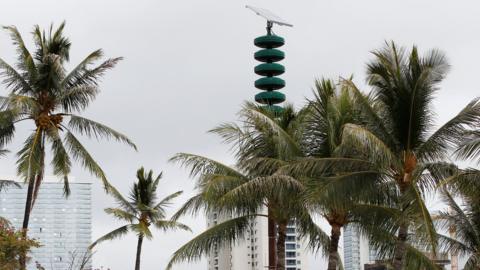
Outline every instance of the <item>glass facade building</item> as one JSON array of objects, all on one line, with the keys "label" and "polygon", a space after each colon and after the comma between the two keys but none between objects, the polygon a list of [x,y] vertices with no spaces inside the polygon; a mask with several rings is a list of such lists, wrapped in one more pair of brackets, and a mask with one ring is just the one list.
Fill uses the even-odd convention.
[{"label": "glass facade building", "polygon": [[[47,269],[58,270],[67,270],[72,261],[72,256],[76,256],[77,262],[87,251],[87,249],[91,242],[91,183],[78,183],[74,182],[70,183],[71,195],[66,199],[64,195],[63,182],[53,182],[45,181],[42,184],[30,218],[29,229],[29,236],[38,240],[42,246],[34,249],[31,254],[31,259],[29,263],[28,270],[36,270],[35,263],[37,262]],[[22,183],[20,188],[13,187],[0,193],[0,215],[10,221],[15,228],[21,228],[22,224],[25,204],[27,186]],[[91,269],[91,263],[90,261],[85,269]]]}]

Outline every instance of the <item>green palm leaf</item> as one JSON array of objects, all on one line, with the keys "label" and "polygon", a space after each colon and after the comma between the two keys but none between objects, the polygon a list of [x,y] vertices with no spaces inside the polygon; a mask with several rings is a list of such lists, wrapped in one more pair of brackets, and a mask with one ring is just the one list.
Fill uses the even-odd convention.
[{"label": "green palm leaf", "polygon": [[99,238],[88,247],[91,249],[92,249],[97,245],[105,241],[108,241],[120,238],[126,234],[128,233],[131,228],[131,225],[124,225],[106,234]]},{"label": "green palm leaf", "polygon": [[69,197],[70,193],[68,177],[71,171],[71,163],[70,158],[65,148],[62,140],[60,136],[57,128],[51,127],[46,133],[46,138],[51,141],[51,148],[53,153],[53,157],[52,162],[54,175],[62,177],[64,180],[65,185],[64,186],[64,194]]},{"label": "green palm leaf", "polygon": [[104,125],[86,118],[74,115],[70,115],[70,120],[68,126],[74,131],[76,131],[83,135],[90,137],[94,137],[98,139],[103,138],[113,138],[118,141],[126,143],[132,147],[136,150],[138,149],[133,142],[129,138],[122,134]]},{"label": "green palm leaf", "polygon": [[200,234],[177,250],[173,255],[167,266],[166,270],[172,269],[174,264],[185,261],[189,262],[194,261],[199,259],[213,250],[215,246],[232,244],[241,239],[243,239],[244,232],[249,228],[249,224],[253,216],[244,216],[240,217],[234,218],[218,224],[208,229]]},{"label": "green palm leaf", "polygon": [[84,168],[97,177],[103,182],[104,186],[107,191],[110,185],[107,179],[105,174],[101,168],[93,158],[90,154],[78,140],[71,132],[67,131],[65,138],[65,144],[67,149],[72,156],[74,160],[79,161]]}]

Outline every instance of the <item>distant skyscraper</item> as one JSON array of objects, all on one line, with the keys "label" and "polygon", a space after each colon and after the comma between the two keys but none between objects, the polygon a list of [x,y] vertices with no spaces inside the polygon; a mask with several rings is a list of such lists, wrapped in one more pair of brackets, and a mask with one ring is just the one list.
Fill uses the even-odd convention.
[{"label": "distant skyscraper", "polygon": [[[234,245],[216,246],[212,252],[208,256],[208,270],[265,270],[268,266],[268,226],[266,218],[262,217],[258,217],[251,221],[249,229],[244,237],[244,240]],[[306,245],[300,238],[297,230],[295,224],[291,223],[287,226],[286,242],[285,245],[285,270],[307,270]],[[209,228],[228,219],[229,218],[216,213],[210,213],[207,217],[207,227]]]},{"label": "distant skyscraper", "polygon": [[[57,181],[47,180],[42,183],[40,191],[30,218],[29,229],[29,236],[38,240],[42,246],[34,249],[31,254],[32,258],[28,266],[29,270],[35,269],[35,262],[37,261],[47,269],[58,270],[66,270],[71,260],[72,253],[77,253],[77,261],[85,253],[91,242],[91,183],[70,182],[71,194],[68,199],[64,197],[63,190],[63,183]],[[0,193],[0,216],[4,217],[11,221],[16,228],[21,228],[23,219],[24,210],[27,186],[22,183],[22,188],[10,188],[6,191]],[[86,270],[91,268],[91,263],[88,263]]]},{"label": "distant skyscraper", "polygon": [[369,251],[368,240],[361,236],[355,228],[351,226],[346,226],[343,232],[343,261],[345,270],[364,270],[364,265],[370,261],[370,256]]},{"label": "distant skyscraper", "polygon": [[[382,263],[377,250],[369,244],[369,240],[361,235],[354,227],[346,227],[343,233],[343,239],[344,245],[343,249],[344,265],[344,270],[367,270],[374,269],[376,270],[387,269],[385,265]],[[465,258],[450,254],[442,253],[437,253],[436,257],[424,250],[425,255],[434,260],[437,265],[442,269],[449,270],[455,270],[462,269],[465,263]],[[422,250],[421,246],[416,248]]]}]

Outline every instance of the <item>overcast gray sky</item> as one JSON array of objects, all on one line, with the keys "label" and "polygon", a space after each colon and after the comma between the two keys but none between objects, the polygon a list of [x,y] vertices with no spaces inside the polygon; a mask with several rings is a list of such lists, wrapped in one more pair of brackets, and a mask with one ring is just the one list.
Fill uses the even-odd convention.
[{"label": "overcast gray sky", "polygon": [[[205,155],[228,163],[233,161],[226,146],[219,144],[219,139],[205,132],[221,122],[234,120],[240,105],[244,100],[251,100],[257,91],[253,86],[254,79],[253,38],[264,33],[265,21],[245,8],[245,4],[267,8],[294,24],[293,28],[275,27],[275,33],[286,37],[286,73],[283,77],[287,81],[286,93],[288,101],[300,106],[310,94],[314,79],[318,77],[336,78],[353,74],[356,82],[364,88],[365,62],[372,57],[369,51],[381,47],[385,40],[394,40],[399,44],[409,46],[417,44],[422,52],[431,48],[438,48],[446,52],[452,66],[451,72],[444,82],[435,102],[439,123],[443,123],[461,109],[469,100],[480,95],[477,82],[480,59],[480,5],[478,1],[408,0],[310,0],[296,1],[276,0],[224,1],[216,0],[138,1],[106,0],[59,1],[49,0],[3,0],[0,9],[0,25],[17,25],[26,40],[35,23],[47,29],[51,22],[58,24],[63,20],[67,21],[66,35],[72,40],[71,63],[77,63],[90,52],[102,47],[108,57],[122,56],[126,59],[107,75],[101,84],[102,94],[84,114],[128,134],[139,145],[139,153],[113,142],[84,141],[108,175],[109,179],[123,192],[127,192],[130,184],[134,179],[136,169],[142,165],[157,172],[164,170],[164,179],[160,191],[165,195],[177,190],[185,190],[174,209],[192,193],[193,181],[178,167],[166,162],[175,152],[189,152]],[[173,251],[205,227],[204,217],[184,220],[195,230],[194,234],[180,232],[166,234],[158,232],[154,241],[144,243],[143,270],[163,269]],[[95,257],[95,266],[105,265],[117,270],[133,268],[136,241],[133,235],[124,239],[101,245]],[[117,226],[102,210],[112,203],[103,193],[98,181],[92,180],[94,184],[93,213],[93,234],[95,238]],[[6,33],[0,33],[0,57],[12,62],[14,58],[14,50]],[[12,155],[0,162],[0,174],[7,175],[15,173]],[[89,180],[93,178],[77,167],[73,174],[78,180]],[[16,150],[26,134],[25,130],[17,133],[16,141],[9,149]],[[205,269],[205,263],[197,263],[194,268],[190,265],[180,265],[174,269]],[[0,85],[0,94],[5,94],[4,88]]]}]

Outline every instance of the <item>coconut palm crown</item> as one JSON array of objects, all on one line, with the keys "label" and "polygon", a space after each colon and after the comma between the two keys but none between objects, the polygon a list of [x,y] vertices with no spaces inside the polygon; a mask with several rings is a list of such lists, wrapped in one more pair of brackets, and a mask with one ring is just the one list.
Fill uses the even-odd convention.
[{"label": "coconut palm crown", "polygon": [[153,175],[153,171],[146,172],[142,166],[137,172],[137,181],[132,185],[128,199],[121,195],[115,188],[111,187],[111,194],[119,207],[110,208],[106,208],[105,212],[122,221],[128,223],[104,235],[94,242],[90,247],[92,248],[102,242],[122,237],[129,232],[133,232],[138,236],[137,251],[135,270],[139,270],[142,245],[144,238],[152,239],[153,235],[150,229],[151,224],[158,229],[165,231],[178,229],[190,231],[189,227],[176,221],[167,219],[166,214],[167,207],[172,204],[172,200],[182,194],[182,191],[175,192],[159,200],[157,197],[157,191],[158,185],[162,177],[162,173],[155,177]]},{"label": "coconut palm crown", "polygon": [[285,240],[286,228],[289,222],[295,222],[303,233],[315,236],[318,241],[328,239],[324,232],[314,224],[307,210],[301,201],[302,185],[288,175],[277,173],[277,170],[302,153],[296,136],[301,134],[299,124],[303,116],[303,112],[296,112],[292,106],[286,106],[281,114],[277,115],[251,103],[246,103],[240,112],[241,125],[234,123],[224,123],[211,131],[221,136],[225,142],[231,144],[237,160],[236,165],[232,167],[202,156],[182,153],[175,155],[171,160],[177,162],[190,170],[191,176],[198,178],[197,183],[198,193],[188,201],[177,214],[196,213],[203,209],[207,214],[215,212],[225,217],[225,221],[213,226],[187,243],[175,252],[169,264],[169,269],[177,262],[195,260],[208,253],[217,245],[233,244],[244,238],[254,218],[261,217],[273,222],[276,231],[269,240],[269,255],[273,253],[274,259],[268,262],[272,269],[285,269]]},{"label": "coconut palm crown", "polygon": [[82,144],[77,136],[83,135],[89,138],[106,139],[112,138],[136,149],[135,145],[124,135],[102,124],[78,115],[87,108],[100,92],[99,81],[102,76],[119,62],[122,58],[111,58],[95,64],[103,58],[103,50],[95,50],[70,71],[66,71],[66,65],[69,61],[71,42],[64,35],[65,22],[55,30],[51,26],[48,32],[42,31],[38,25],[33,29],[34,50],[32,54],[28,49],[21,35],[15,26],[3,27],[10,35],[17,52],[17,60],[14,66],[9,65],[6,61],[0,58],[0,76],[8,94],[0,98],[0,149],[12,141],[19,124],[24,122],[29,123],[32,131],[25,139],[22,147],[17,153],[17,172],[28,184],[27,197],[23,225],[23,229],[28,229],[29,217],[45,173],[45,158],[48,147],[51,152],[53,174],[63,179],[65,195],[70,193],[68,177],[71,171],[72,161],[76,161],[91,173],[102,180],[107,189],[109,185],[105,174],[93,157]]},{"label": "coconut palm crown", "polygon": [[431,252],[435,253],[437,240],[435,229],[430,215],[425,204],[424,197],[427,191],[432,190],[438,183],[441,177],[453,165],[447,163],[449,154],[462,140],[464,135],[477,128],[480,120],[480,103],[478,99],[474,99],[460,112],[446,123],[437,129],[433,129],[434,116],[431,102],[449,68],[445,55],[437,50],[432,50],[421,56],[415,46],[409,51],[397,47],[393,42],[388,44],[382,49],[373,52],[375,57],[367,66],[367,81],[372,88],[373,105],[366,102],[352,81],[346,81],[355,95],[360,108],[359,112],[364,121],[364,125],[347,124],[343,131],[343,144],[356,150],[382,174],[388,185],[395,186],[398,196],[393,205],[395,216],[390,220],[395,220],[396,225],[390,228],[397,235],[391,256],[393,268],[399,270],[406,266],[409,241],[414,241],[412,234],[416,232],[417,239],[421,235],[423,240],[429,243]]}]

